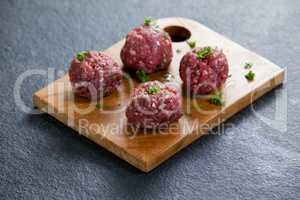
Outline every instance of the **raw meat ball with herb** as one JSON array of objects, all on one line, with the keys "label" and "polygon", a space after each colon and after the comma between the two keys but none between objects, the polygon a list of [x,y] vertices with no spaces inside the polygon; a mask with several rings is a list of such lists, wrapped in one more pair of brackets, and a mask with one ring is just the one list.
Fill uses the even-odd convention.
[{"label": "raw meat ball with herb", "polygon": [[128,124],[135,127],[142,128],[150,129],[163,128],[167,127],[171,123],[176,122],[183,114],[181,106],[181,99],[178,91],[174,88],[158,81],[151,81],[142,84],[137,88],[135,90],[131,100],[126,110],[126,115],[128,120]]},{"label": "raw meat ball with herb", "polygon": [[146,19],[143,25],[137,27],[130,31],[126,37],[125,45],[123,47],[120,55],[125,67],[129,69],[138,70],[142,70],[147,73],[151,73],[160,70],[168,68],[168,67],[172,60],[172,42],[170,37],[168,33],[153,25],[153,21]]},{"label": "raw meat ball with herb", "polygon": [[181,80],[182,78],[184,88],[189,91],[193,94],[207,94],[222,87],[228,77],[228,63],[224,53],[220,50],[216,48],[214,49],[210,47],[204,47],[200,48],[196,48],[184,55],[180,63],[180,69],[179,69]]},{"label": "raw meat ball with herb", "polygon": [[97,98],[109,95],[110,94],[117,89],[120,84],[121,84],[122,74],[121,68],[118,65],[111,57],[103,53],[95,51],[88,51],[84,52],[81,52],[76,55],[71,62],[69,70],[69,76],[71,84],[76,95],[81,97],[90,98]]}]

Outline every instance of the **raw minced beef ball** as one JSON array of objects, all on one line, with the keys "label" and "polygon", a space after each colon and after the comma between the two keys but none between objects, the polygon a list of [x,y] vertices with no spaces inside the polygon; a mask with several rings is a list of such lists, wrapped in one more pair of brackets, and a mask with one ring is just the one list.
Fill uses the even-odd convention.
[{"label": "raw minced beef ball", "polygon": [[226,58],[223,52],[217,48],[213,49],[209,47],[204,47],[200,48],[197,48],[185,54],[180,63],[180,69],[179,69],[181,80],[182,78],[184,88],[189,91],[193,94],[207,94],[222,87],[228,77],[228,63]]},{"label": "raw minced beef ball", "polygon": [[160,70],[168,68],[168,67],[172,60],[172,42],[170,37],[168,33],[158,28],[156,28],[150,25],[142,25],[137,27],[130,31],[126,37],[125,45],[123,47],[121,51],[121,59],[124,64],[128,69],[139,70],[143,70],[147,73],[151,73]]},{"label": "raw minced beef ball", "polygon": [[109,95],[115,90],[116,90],[121,83],[122,75],[121,69],[115,61],[109,56],[103,53],[95,51],[80,52],[71,62],[69,70],[69,76],[71,84],[76,95],[81,97],[90,98],[97,98]]},{"label": "raw minced beef ball", "polygon": [[134,91],[131,101],[128,106],[126,110],[126,114],[129,125],[139,128],[154,129],[159,128],[163,128],[167,127],[171,123],[176,122],[183,114],[181,106],[181,99],[178,91],[174,88],[158,81],[151,81],[143,84],[138,87]]}]

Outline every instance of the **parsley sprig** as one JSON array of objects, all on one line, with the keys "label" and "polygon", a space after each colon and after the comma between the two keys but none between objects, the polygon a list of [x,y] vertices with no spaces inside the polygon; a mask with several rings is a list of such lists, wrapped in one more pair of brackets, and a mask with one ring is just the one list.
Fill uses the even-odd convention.
[{"label": "parsley sprig", "polygon": [[83,52],[78,52],[76,55],[76,59],[81,62],[84,60],[88,52],[86,51],[81,51]]},{"label": "parsley sprig", "polygon": [[223,96],[222,92],[218,92],[212,96],[209,100],[210,103],[220,106],[224,104]]},{"label": "parsley sprig", "polygon": [[160,87],[158,86],[157,86],[153,85],[155,86],[150,86],[147,90],[148,94],[153,94],[151,95],[156,94],[160,91]]},{"label": "parsley sprig", "polygon": [[196,46],[196,41],[188,40],[187,43],[191,49],[195,48]]},{"label": "parsley sprig", "polygon": [[250,81],[254,80],[255,74],[251,69],[245,76],[245,78],[249,81]]},{"label": "parsley sprig", "polygon": [[212,48],[210,47],[204,47],[204,48],[197,52],[196,55],[197,53],[197,58],[199,59],[203,59],[212,54]]},{"label": "parsley sprig", "polygon": [[153,18],[149,17],[148,17],[144,19],[144,25],[148,26],[155,25],[155,20]]},{"label": "parsley sprig", "polygon": [[137,69],[136,74],[138,78],[141,82],[145,82],[149,81],[149,77],[145,72],[144,70],[138,70]]}]

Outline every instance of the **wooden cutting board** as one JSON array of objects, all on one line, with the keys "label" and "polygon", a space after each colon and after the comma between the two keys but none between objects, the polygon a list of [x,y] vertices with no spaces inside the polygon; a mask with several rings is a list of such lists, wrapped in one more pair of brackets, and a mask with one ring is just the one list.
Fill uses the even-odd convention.
[{"label": "wooden cutting board", "polygon": [[[222,48],[229,62],[229,73],[231,76],[227,81],[223,90],[225,103],[222,107],[210,105],[205,97],[197,98],[187,98],[182,94],[183,106],[185,113],[183,117],[172,128],[158,132],[147,133],[131,131],[126,125],[125,109],[130,97],[132,91],[128,79],[124,78],[120,90],[110,96],[103,99],[103,109],[97,109],[94,101],[90,108],[90,112],[86,113],[78,113],[78,109],[87,107],[90,102],[84,99],[74,97],[69,82],[68,75],[66,75],[33,94],[33,104],[43,111],[48,113],[66,125],[76,130],[80,133],[146,173],[151,170],[192,142],[208,132],[208,130],[216,126],[236,113],[264,94],[283,82],[284,76],[284,70],[266,59],[250,51],[195,21],[183,18],[165,18],[157,21],[160,27],[177,26],[183,27],[189,30],[191,34],[190,40],[197,40],[197,46],[203,46],[207,45]],[[159,72],[151,75],[151,79],[162,80],[166,74],[171,74],[175,77],[175,81],[180,87],[181,83],[178,71],[180,60],[185,53],[191,50],[185,41],[181,42],[173,42],[173,49],[174,57],[172,62],[168,71]],[[124,38],[106,50],[104,52],[110,55],[122,66],[119,54],[124,42]],[[249,62],[253,63],[252,71],[256,74],[254,81],[248,82],[244,76],[248,70],[244,69],[245,62]],[[185,34],[175,29],[171,29],[172,33],[179,38]],[[134,87],[140,84],[134,80]],[[181,52],[177,52],[179,48]]]}]

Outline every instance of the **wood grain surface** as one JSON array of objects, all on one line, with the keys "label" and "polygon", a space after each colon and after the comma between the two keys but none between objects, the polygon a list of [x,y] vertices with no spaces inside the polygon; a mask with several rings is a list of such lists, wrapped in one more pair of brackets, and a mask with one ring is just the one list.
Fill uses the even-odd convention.
[{"label": "wood grain surface", "polygon": [[[195,98],[187,98],[183,91],[182,92],[184,115],[179,121],[168,129],[160,131],[152,132],[135,131],[128,128],[126,124],[125,109],[128,103],[132,89],[140,83],[134,81],[129,81],[127,76],[124,76],[120,90],[105,98],[101,104],[104,108],[99,110],[95,106],[96,102],[90,102],[84,99],[74,97],[67,75],[49,84],[49,85],[33,94],[33,104],[43,111],[48,113],[66,125],[76,130],[81,134],[143,171],[148,172],[157,166],[180,150],[208,132],[208,130],[218,125],[239,111],[264,94],[283,82],[284,76],[284,70],[266,59],[250,51],[195,21],[183,18],[165,18],[157,21],[161,28],[169,26],[183,26],[191,32],[191,40],[197,40],[197,46],[203,46],[208,45],[214,47],[222,48],[224,53],[227,57],[229,64],[229,73],[231,76],[227,81],[223,89],[225,104],[221,107],[211,105],[207,100],[206,96]],[[172,74],[174,77],[174,84],[180,89],[181,83],[178,70],[180,60],[185,53],[191,50],[186,42],[173,42],[173,50],[174,56],[168,71],[163,71],[155,73],[150,76],[151,80],[162,80],[166,74]],[[122,66],[119,54],[124,42],[124,38],[103,52],[110,55]],[[256,75],[254,81],[248,82],[244,76],[248,71],[243,67],[246,62],[253,62],[252,70]],[[178,48],[182,51],[179,53],[175,52]],[[89,112],[82,113],[83,110],[88,110]]]}]

